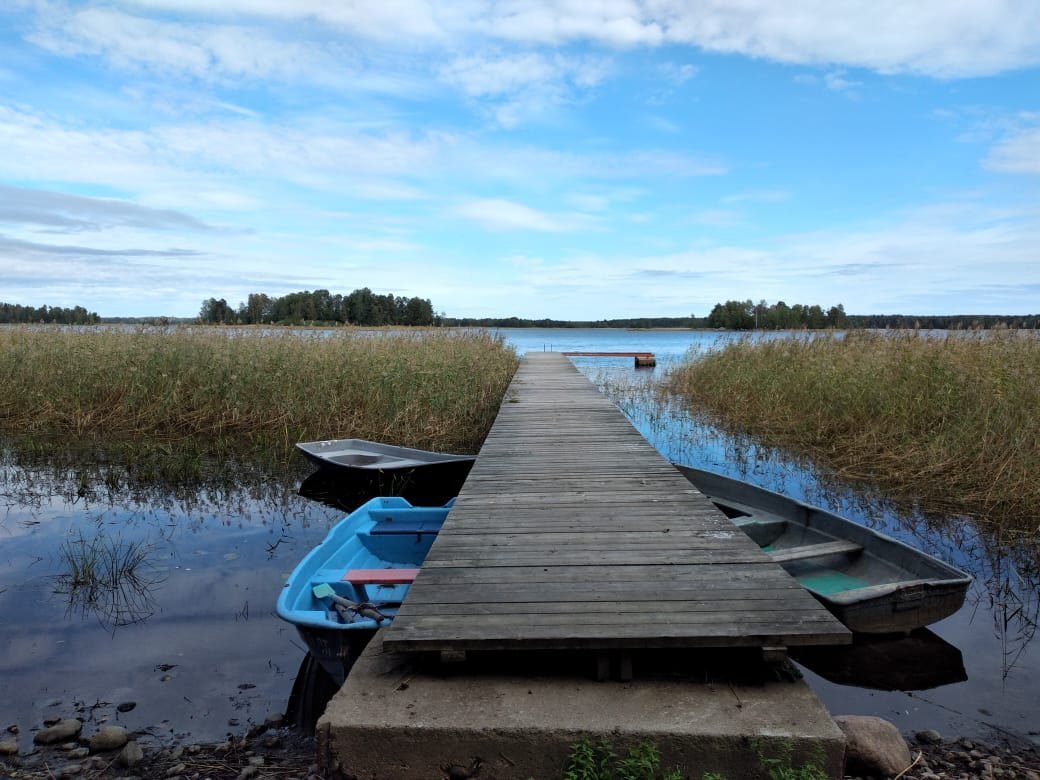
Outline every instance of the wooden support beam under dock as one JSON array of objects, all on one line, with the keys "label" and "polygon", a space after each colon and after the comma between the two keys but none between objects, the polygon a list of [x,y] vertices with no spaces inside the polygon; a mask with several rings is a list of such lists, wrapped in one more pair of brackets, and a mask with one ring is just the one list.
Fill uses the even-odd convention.
[{"label": "wooden support beam under dock", "polygon": [[852,634],[680,475],[561,353],[528,353],[523,359],[493,427],[458,498],[382,645],[389,651],[457,651],[529,649],[626,650],[673,647],[765,647],[850,643]]}]

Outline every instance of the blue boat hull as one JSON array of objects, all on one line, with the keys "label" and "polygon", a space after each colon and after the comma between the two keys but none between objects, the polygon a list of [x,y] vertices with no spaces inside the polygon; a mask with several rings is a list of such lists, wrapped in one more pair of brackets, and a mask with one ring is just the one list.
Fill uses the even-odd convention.
[{"label": "blue boat hull", "polygon": [[[385,570],[418,568],[424,560],[454,501],[450,501],[442,507],[416,507],[400,497],[380,497],[368,501],[333,527],[322,542],[307,554],[290,575],[277,600],[277,615],[295,626],[312,654],[340,684],[346,672],[377,630],[393,619],[410,586],[407,582],[392,584],[358,584],[343,579],[352,570]],[[362,611],[337,609],[334,596],[315,596],[314,588],[327,585],[338,599],[357,604],[367,603],[375,606],[378,616]]]}]

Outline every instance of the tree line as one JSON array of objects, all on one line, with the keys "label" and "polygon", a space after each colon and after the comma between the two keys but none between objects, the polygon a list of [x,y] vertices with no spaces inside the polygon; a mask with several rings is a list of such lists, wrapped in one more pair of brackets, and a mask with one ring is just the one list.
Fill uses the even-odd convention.
[{"label": "tree line", "polygon": [[420,326],[440,324],[429,299],[376,294],[366,287],[355,290],[347,295],[333,294],[324,289],[295,292],[279,297],[272,297],[262,293],[252,293],[236,308],[232,308],[225,299],[210,298],[203,301],[199,315],[200,322],[215,324],[345,324],[369,326],[395,325],[400,326]]},{"label": "tree line", "polygon": [[96,312],[91,312],[81,306],[70,308],[46,306],[34,307],[8,303],[0,303],[0,323],[36,323],[81,325],[98,323],[100,319]]},{"label": "tree line", "polygon": [[987,329],[996,328],[1033,329],[1040,328],[1040,315],[904,315],[900,314],[854,315],[846,313],[841,302],[825,310],[820,305],[795,304],[790,306],[781,300],[771,305],[763,300],[756,304],[750,300],[742,301],[731,300],[724,303],[717,303],[705,321],[705,327],[735,330],[774,330],[847,328],[870,329]]},{"label": "tree line", "polygon": [[707,327],[734,330],[752,330],[757,329],[772,330],[843,328],[848,326],[848,318],[841,303],[832,306],[825,312],[821,306],[797,304],[790,306],[781,300],[771,305],[763,300],[756,304],[749,300],[743,301],[732,300],[716,304],[707,318]]},{"label": "tree line", "polygon": [[440,323],[446,326],[494,328],[624,328],[639,329],[662,328],[690,328],[705,327],[703,319],[694,317],[647,317],[578,321],[549,319],[551,318],[532,319],[509,317],[460,318],[443,316]]}]

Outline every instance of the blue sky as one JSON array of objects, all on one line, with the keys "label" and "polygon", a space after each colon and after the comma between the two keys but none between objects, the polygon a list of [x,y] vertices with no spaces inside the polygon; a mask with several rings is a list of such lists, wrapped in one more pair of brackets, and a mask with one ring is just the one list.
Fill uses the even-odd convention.
[{"label": "blue sky", "polygon": [[450,315],[585,318],[706,315],[716,302],[732,298],[843,306],[851,313],[1034,313],[1040,310],[1040,4],[1034,0],[833,0],[699,0],[330,2],[323,0],[111,0],[101,3],[9,0],[0,12],[0,301],[85,307],[104,315],[194,315],[211,295],[236,305],[248,295],[322,288],[344,293],[359,287],[425,298]]}]

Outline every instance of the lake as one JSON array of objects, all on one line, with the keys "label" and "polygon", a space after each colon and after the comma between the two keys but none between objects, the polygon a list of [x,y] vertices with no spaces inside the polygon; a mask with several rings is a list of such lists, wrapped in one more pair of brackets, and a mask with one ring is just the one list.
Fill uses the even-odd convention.
[{"label": "lake", "polygon": [[[218,740],[284,709],[305,649],[293,629],[273,615],[274,602],[288,572],[345,512],[298,492],[311,469],[301,460],[295,473],[243,475],[241,485],[208,485],[200,489],[132,488],[117,480],[85,483],[78,473],[13,464],[8,456],[0,471],[0,696],[7,704],[7,722],[20,725],[24,749],[46,715],[57,714],[110,719],[134,729],[147,729],[159,743],[183,734],[198,740]],[[989,736],[995,729],[1039,739],[1034,712],[1040,657],[1034,638],[1040,599],[1040,576],[1035,558],[983,535],[964,519],[924,517],[897,512],[877,496],[865,496],[826,481],[805,464],[726,435],[674,408],[660,406],[646,393],[623,391],[628,385],[653,383],[690,350],[700,352],[737,336],[712,332],[526,329],[499,331],[521,351],[652,351],[658,356],[657,369],[634,369],[631,358],[574,358],[575,364],[598,385],[608,388],[634,424],[667,459],[739,477],[827,508],[914,545],[970,571],[976,577],[964,609],[904,643],[858,646],[854,655],[801,658],[806,679],[833,713],[878,714],[905,730],[934,728],[948,735]],[[104,557],[138,551],[147,559],[133,585],[93,592],[68,588],[69,562],[88,548]],[[132,702],[134,708],[120,713],[115,706]]]}]

